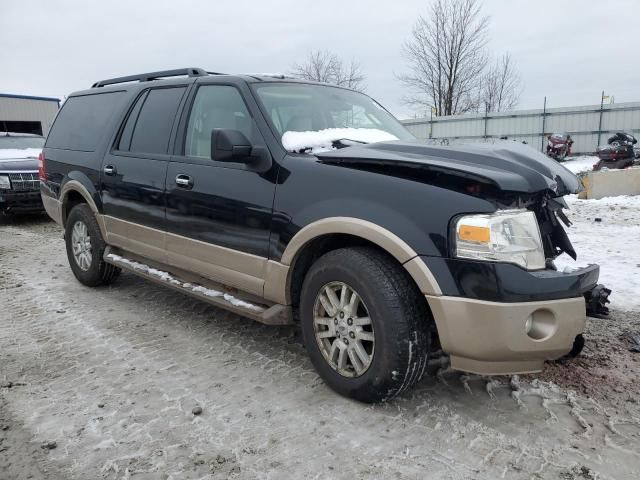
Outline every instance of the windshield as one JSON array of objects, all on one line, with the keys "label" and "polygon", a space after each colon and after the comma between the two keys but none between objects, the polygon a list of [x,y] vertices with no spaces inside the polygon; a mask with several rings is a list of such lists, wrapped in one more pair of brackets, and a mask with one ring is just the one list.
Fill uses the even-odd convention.
[{"label": "windshield", "polygon": [[[286,149],[290,151],[316,151],[318,147],[324,150],[337,147],[335,142],[343,140],[365,143],[398,139],[407,140],[416,138],[404,128],[401,123],[375,101],[364,94],[341,88],[321,85],[290,83],[266,83],[253,85],[258,97],[269,116],[278,134],[282,137]],[[293,135],[287,132],[305,132],[305,135]]]},{"label": "windshield", "polygon": [[34,137],[12,136],[0,136],[0,149],[26,149],[31,148],[42,149],[44,145],[45,139],[41,137]]}]

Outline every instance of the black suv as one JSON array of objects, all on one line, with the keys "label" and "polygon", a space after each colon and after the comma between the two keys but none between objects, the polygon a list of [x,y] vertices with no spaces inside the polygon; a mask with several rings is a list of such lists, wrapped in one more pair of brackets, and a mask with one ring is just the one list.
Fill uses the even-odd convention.
[{"label": "black suv", "polygon": [[580,191],[578,179],[565,168],[527,146],[501,143],[454,147],[429,145],[416,139],[382,106],[364,94],[342,88],[269,75],[224,75],[191,68],[99,81],[91,89],[71,94],[59,113],[46,142],[40,167],[42,200],[50,216],[64,227],[69,263],[78,280],[89,287],[109,283],[124,269],[264,323],[275,324],[300,323],[306,348],[321,377],[338,392],[363,401],[382,401],[405,391],[421,379],[430,354],[447,353],[453,368],[485,375],[539,371],[544,361],[565,355],[585,326],[585,294],[596,284],[600,270],[597,264],[568,273],[556,271],[552,260],[562,252],[576,255],[558,219],[563,217],[563,195]]},{"label": "black suv", "polygon": [[45,140],[42,136],[22,133],[0,132],[0,214],[4,215],[18,213],[29,213],[44,212],[40,191],[40,184],[38,176],[38,157],[42,150]]}]

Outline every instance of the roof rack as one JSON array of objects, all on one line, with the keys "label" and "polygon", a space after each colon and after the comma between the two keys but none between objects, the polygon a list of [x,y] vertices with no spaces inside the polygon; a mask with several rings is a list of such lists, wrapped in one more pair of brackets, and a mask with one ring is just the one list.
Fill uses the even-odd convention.
[{"label": "roof rack", "polygon": [[114,78],[102,80],[94,83],[91,88],[97,88],[115,84],[138,81],[143,82],[169,77],[180,76],[196,77],[203,76],[210,74],[218,74],[213,72],[208,72],[201,68],[183,68],[181,69],[177,69],[151,72],[140,74]]}]

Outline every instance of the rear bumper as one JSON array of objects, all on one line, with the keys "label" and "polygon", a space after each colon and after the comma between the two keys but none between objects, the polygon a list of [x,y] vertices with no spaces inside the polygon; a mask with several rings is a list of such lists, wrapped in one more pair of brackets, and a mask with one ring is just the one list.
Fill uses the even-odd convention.
[{"label": "rear bumper", "polygon": [[41,199],[42,203],[46,212],[52,220],[54,220],[57,224],[61,226],[63,225],[62,218],[62,213],[61,202],[55,198],[44,193],[41,193]]},{"label": "rear bumper", "polygon": [[22,213],[43,212],[44,208],[39,191],[17,192],[6,190],[2,190],[0,193],[0,213],[10,214],[17,213]]},{"label": "rear bumper", "polygon": [[530,302],[504,303],[465,298],[427,295],[427,300],[434,316],[443,350],[449,354],[452,368],[485,375],[525,373],[541,371],[544,361],[559,358],[571,350],[575,337],[583,331],[586,323],[585,302],[584,297]]}]

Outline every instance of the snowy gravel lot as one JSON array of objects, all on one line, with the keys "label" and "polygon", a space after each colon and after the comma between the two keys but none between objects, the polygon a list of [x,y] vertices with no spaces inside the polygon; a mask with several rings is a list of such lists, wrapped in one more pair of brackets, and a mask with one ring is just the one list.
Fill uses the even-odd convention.
[{"label": "snowy gravel lot", "polygon": [[[0,221],[0,479],[285,479],[357,479],[364,478],[421,479],[570,478],[637,479],[640,473],[640,355],[629,352],[629,333],[640,331],[638,308],[633,289],[620,292],[610,320],[589,319],[586,352],[579,359],[560,365],[549,365],[541,375],[490,380],[448,372],[426,377],[410,395],[381,406],[366,406],[337,396],[320,381],[308,360],[294,327],[267,327],[214,308],[125,273],[111,288],[88,289],[75,281],[68,266],[60,229],[45,219]],[[602,252],[588,242],[606,243],[604,254],[614,267],[602,269],[607,282],[637,284],[640,253],[637,248],[638,203],[633,216],[620,215],[621,208],[570,200],[576,226],[569,232],[578,249],[586,245],[583,261],[602,261]],[[636,275],[620,280],[620,265],[625,265],[624,275]],[[597,226],[592,218],[597,214],[603,218]],[[203,408],[199,416],[191,412],[196,406]]]}]

